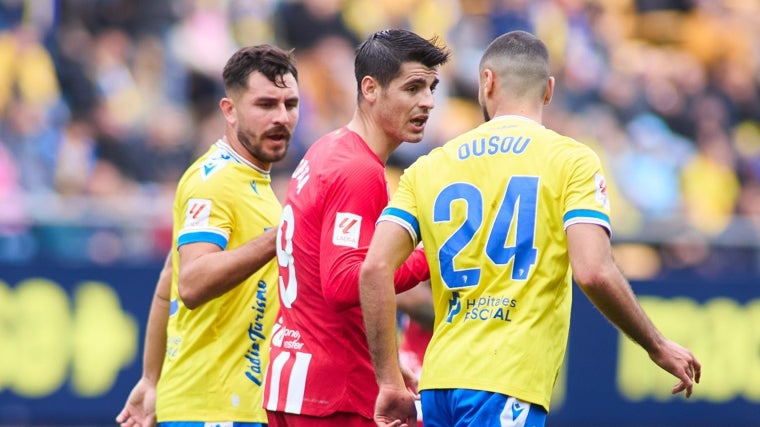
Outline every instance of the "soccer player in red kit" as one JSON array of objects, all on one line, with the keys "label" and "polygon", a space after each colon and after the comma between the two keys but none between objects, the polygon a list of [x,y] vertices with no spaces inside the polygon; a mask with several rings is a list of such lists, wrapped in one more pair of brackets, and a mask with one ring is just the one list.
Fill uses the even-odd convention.
[{"label": "soccer player in red kit", "polygon": [[[355,114],[347,125],[324,136],[314,143],[294,171],[289,186],[277,235],[277,256],[280,272],[279,290],[281,306],[273,332],[270,359],[266,374],[264,402],[270,426],[373,426],[374,403],[378,390],[368,348],[359,301],[358,281],[359,273],[379,215],[390,199],[385,174],[385,161],[402,142],[420,142],[434,102],[433,93],[438,83],[438,67],[449,59],[448,51],[436,45],[436,39],[427,40],[410,31],[393,29],[380,31],[368,37],[356,50],[355,73],[359,92]],[[399,293],[429,278],[429,270],[422,251],[417,249],[396,272],[395,283]]]}]

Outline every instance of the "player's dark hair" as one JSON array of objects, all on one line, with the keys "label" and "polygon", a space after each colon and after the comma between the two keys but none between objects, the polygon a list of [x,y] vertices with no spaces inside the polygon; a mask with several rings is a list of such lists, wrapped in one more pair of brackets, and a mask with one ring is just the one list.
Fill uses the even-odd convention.
[{"label": "player's dark hair", "polygon": [[529,93],[535,96],[542,97],[546,89],[547,80],[550,75],[549,54],[546,45],[536,36],[528,32],[519,30],[509,32],[501,35],[492,41],[488,46],[482,56],[479,67],[481,71],[485,68],[491,68],[500,73],[503,80],[511,82],[510,88],[512,95],[523,96]]},{"label": "player's dark hair", "polygon": [[518,30],[503,34],[492,41],[486,49],[481,59],[481,65],[492,57],[505,56],[515,57],[522,56],[529,58],[539,58],[548,63],[549,61],[549,54],[546,45],[538,38],[529,32]]},{"label": "player's dark hair", "polygon": [[427,67],[433,68],[442,65],[448,61],[450,54],[444,46],[439,46],[437,36],[427,40],[410,31],[402,29],[387,29],[376,32],[368,37],[355,51],[355,75],[359,96],[361,96],[361,81],[366,75],[375,78],[382,87],[386,87],[392,80],[400,74],[402,64],[408,62],[418,62]]},{"label": "player's dark hair", "polygon": [[227,62],[223,70],[223,80],[226,93],[240,89],[246,89],[249,75],[253,72],[260,72],[278,87],[287,87],[283,77],[287,74],[292,74],[297,81],[298,77],[293,50],[285,51],[277,47],[267,44],[244,47],[233,54]]},{"label": "player's dark hair", "polygon": [[485,50],[480,62],[480,69],[490,61],[499,58],[511,58],[527,64],[533,64],[533,67],[540,69],[535,71],[544,72],[548,78],[549,70],[549,54],[546,45],[538,38],[529,32],[518,30],[503,34],[492,41]]}]

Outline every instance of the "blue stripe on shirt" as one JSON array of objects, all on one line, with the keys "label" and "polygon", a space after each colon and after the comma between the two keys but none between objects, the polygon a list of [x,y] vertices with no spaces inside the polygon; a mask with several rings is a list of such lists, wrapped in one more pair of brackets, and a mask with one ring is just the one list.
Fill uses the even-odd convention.
[{"label": "blue stripe on shirt", "polygon": [[212,243],[217,245],[224,250],[227,245],[227,239],[223,236],[217,233],[205,231],[201,231],[197,232],[193,232],[181,234],[178,238],[177,247],[179,247],[185,244],[201,242]]},{"label": "blue stripe on shirt", "polygon": [[591,218],[602,221],[608,224],[610,223],[608,215],[598,211],[582,209],[568,211],[563,217],[564,223],[575,219],[582,218]]},{"label": "blue stripe on shirt", "polygon": [[405,223],[409,226],[410,230],[413,230],[416,236],[416,241],[420,241],[420,226],[418,220],[414,216],[407,212],[397,208],[388,207],[383,210],[380,217],[387,216],[392,216]]}]

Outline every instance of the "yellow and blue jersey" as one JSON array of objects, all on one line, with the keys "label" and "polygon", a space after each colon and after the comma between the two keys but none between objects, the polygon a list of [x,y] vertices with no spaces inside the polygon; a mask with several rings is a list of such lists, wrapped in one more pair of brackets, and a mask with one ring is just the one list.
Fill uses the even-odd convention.
[{"label": "yellow and blue jersey", "polygon": [[610,231],[609,209],[603,172],[597,155],[586,146],[523,117],[502,116],[485,123],[421,157],[403,173],[397,191],[378,221],[393,221],[407,229],[415,245],[422,240],[430,267],[436,318],[433,336],[424,358],[420,389],[464,388],[502,393],[549,408],[551,394],[565,351],[568,334],[571,302],[571,275],[565,229],[575,223],[594,223]]},{"label": "yellow and blue jersey", "polygon": [[[266,414],[262,407],[262,386],[269,353],[269,336],[279,305],[277,294],[277,263],[273,260],[232,290],[192,310],[185,307],[178,295],[178,254],[174,249],[170,315],[167,328],[167,347],[161,376],[158,384],[156,409],[158,421],[230,421],[266,423]],[[269,173],[258,170],[223,142],[218,141],[186,171],[178,185],[174,208],[174,227],[173,242],[175,249],[185,244],[200,242],[214,243],[225,251],[238,247],[278,224],[282,208],[271,188]]]}]

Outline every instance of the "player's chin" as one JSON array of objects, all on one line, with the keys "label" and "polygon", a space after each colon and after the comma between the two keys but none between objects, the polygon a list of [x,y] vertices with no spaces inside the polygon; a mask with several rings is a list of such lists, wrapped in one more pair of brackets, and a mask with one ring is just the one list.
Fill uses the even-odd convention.
[{"label": "player's chin", "polygon": [[416,143],[422,141],[422,140],[424,136],[424,127],[420,128],[422,129],[412,129],[406,132],[405,133],[404,137],[404,141],[411,143]]},{"label": "player's chin", "polygon": [[423,134],[419,133],[421,134],[408,134],[404,141],[408,143],[417,143],[421,142],[423,138]]},{"label": "player's chin", "polygon": [[287,146],[285,146],[280,148],[268,150],[266,153],[266,160],[271,163],[277,162],[285,158],[287,153]]}]

